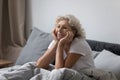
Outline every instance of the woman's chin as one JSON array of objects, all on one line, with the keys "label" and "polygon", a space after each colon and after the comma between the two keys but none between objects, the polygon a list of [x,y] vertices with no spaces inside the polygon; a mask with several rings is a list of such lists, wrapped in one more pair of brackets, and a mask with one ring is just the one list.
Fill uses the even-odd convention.
[{"label": "woman's chin", "polygon": [[59,40],[62,38],[57,38]]},{"label": "woman's chin", "polygon": [[57,37],[58,41],[59,40],[63,37]]}]

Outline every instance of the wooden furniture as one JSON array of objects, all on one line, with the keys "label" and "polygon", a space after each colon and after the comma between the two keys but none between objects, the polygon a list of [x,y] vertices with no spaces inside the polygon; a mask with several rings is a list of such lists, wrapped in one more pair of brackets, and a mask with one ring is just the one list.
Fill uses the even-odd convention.
[{"label": "wooden furniture", "polygon": [[13,62],[8,60],[2,59],[0,59],[0,68],[2,68],[7,67],[13,64]]}]

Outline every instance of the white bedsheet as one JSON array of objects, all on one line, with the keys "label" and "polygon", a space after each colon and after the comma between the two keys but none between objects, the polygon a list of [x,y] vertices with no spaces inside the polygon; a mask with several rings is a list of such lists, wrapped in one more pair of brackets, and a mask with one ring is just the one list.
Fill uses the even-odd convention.
[{"label": "white bedsheet", "polygon": [[36,68],[35,66],[35,62],[29,62],[21,66],[17,65],[12,67],[6,68],[0,70],[0,80],[117,80],[115,76],[112,72],[106,72],[101,70],[95,69],[84,69],[80,71],[82,72],[78,72],[74,70],[66,68],[54,69],[51,71],[40,68]]}]

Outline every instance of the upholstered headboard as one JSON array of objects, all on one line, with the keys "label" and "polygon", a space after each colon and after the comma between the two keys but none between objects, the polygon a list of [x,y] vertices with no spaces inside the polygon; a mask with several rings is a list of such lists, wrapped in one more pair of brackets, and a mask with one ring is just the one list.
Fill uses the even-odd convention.
[{"label": "upholstered headboard", "polygon": [[120,44],[116,44],[112,43],[104,42],[93,40],[87,40],[88,44],[91,46],[92,50],[99,51],[103,51],[101,50],[105,49],[114,53],[118,55],[120,55]]}]

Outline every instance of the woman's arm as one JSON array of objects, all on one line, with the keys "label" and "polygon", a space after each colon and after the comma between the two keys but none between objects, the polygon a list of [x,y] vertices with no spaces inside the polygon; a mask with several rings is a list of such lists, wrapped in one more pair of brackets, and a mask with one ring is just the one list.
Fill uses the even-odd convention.
[{"label": "woman's arm", "polygon": [[65,58],[65,62],[64,67],[69,68],[71,68],[77,61],[82,55],[75,53],[69,53],[66,59]]},{"label": "woman's arm", "polygon": [[71,68],[77,61],[82,55],[75,53],[68,53],[67,57],[65,58],[67,59],[64,59],[64,55],[63,52],[64,54],[63,49],[64,46],[63,46],[59,44],[58,45],[56,56],[56,57],[55,61],[56,59],[55,66],[56,70],[57,69],[65,67],[67,68]]},{"label": "woman's arm", "polygon": [[55,53],[58,42],[54,42],[54,43],[51,48],[46,51],[43,55],[43,56],[38,59],[36,63],[36,67],[43,68],[47,69],[51,61],[55,56],[56,51]]},{"label": "woman's arm", "polygon": [[63,45],[59,43],[58,44],[56,52],[55,63],[55,67],[56,69],[64,67],[64,55],[63,48],[64,50],[64,45]]},{"label": "woman's arm", "polygon": [[64,59],[64,50],[63,52],[64,48],[64,47],[66,43],[67,42],[71,41],[72,36],[73,38],[73,33],[70,31],[68,31],[65,37],[59,41],[57,48],[55,62],[56,60],[55,65],[56,70],[57,69],[65,67],[69,68],[73,66],[80,57],[82,55],[75,53],[68,53],[66,59]]},{"label": "woman's arm", "polygon": [[47,69],[48,68],[51,61],[51,60],[55,58],[56,50],[58,43],[58,41],[56,36],[55,27],[52,32],[53,40],[54,38],[54,44],[53,42],[52,47],[45,52],[44,55],[37,60],[36,66],[39,67]]}]

